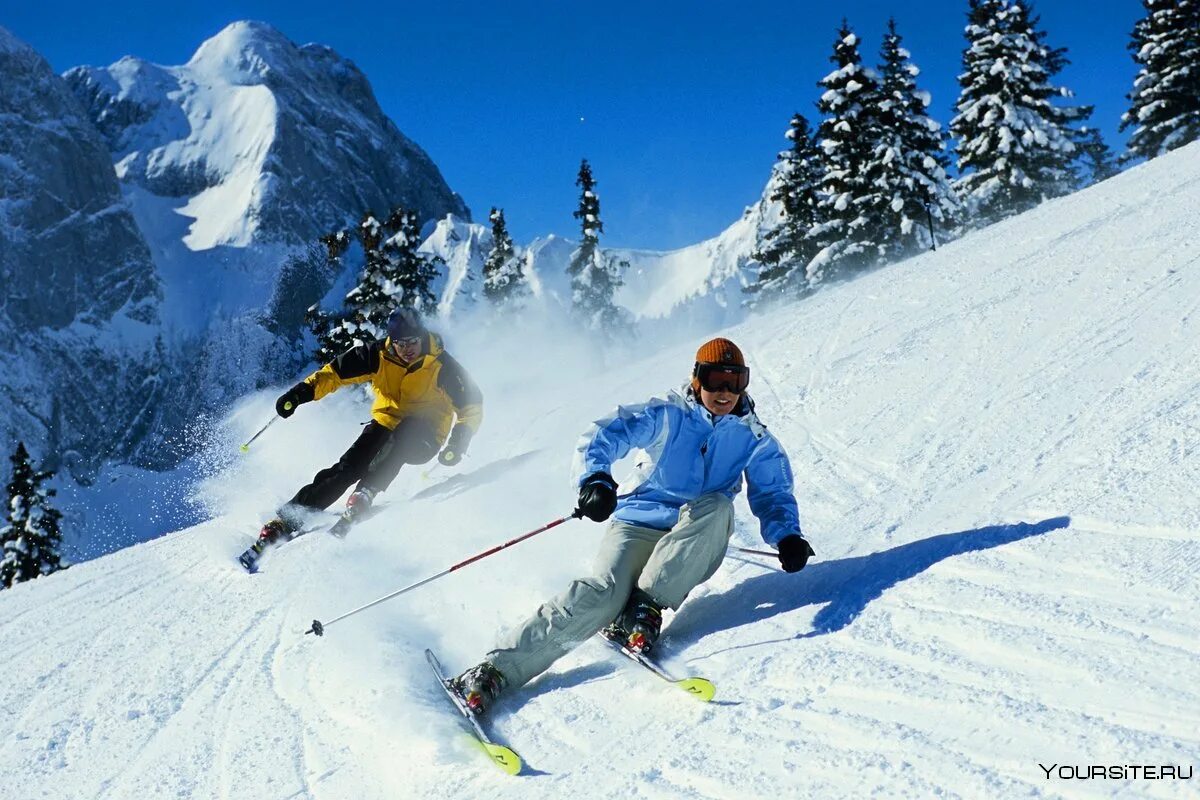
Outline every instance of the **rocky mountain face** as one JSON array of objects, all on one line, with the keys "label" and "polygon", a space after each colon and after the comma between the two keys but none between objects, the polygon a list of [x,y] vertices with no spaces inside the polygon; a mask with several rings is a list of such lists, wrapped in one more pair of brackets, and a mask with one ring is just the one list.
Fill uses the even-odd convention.
[{"label": "rocky mountain face", "polygon": [[0,385],[5,401],[0,412],[0,435],[7,446],[21,438],[52,467],[67,459],[88,475],[99,459],[131,457],[148,422],[140,398],[154,397],[153,373],[147,369],[155,348],[160,287],[148,247],[121,192],[105,143],[66,84],[34,50],[0,27],[0,177]]},{"label": "rocky mountain face", "polygon": [[171,68],[127,56],[109,67],[78,67],[59,77],[33,49],[0,28],[0,276],[0,385],[7,401],[0,411],[0,431],[7,443],[25,439],[40,460],[87,484],[105,464],[125,463],[149,469],[170,469],[198,444],[198,419],[220,413],[245,392],[292,378],[307,358],[297,343],[303,309],[326,293],[337,279],[312,249],[319,235],[355,223],[367,209],[381,213],[403,204],[430,221],[452,215],[468,224],[469,211],[425,153],[383,114],[363,73],[326,46],[295,44],[266,24],[239,21],[202,44],[188,64]]},{"label": "rocky mountain face", "polygon": [[150,253],[119,190],[106,145],[65,83],[36,52],[0,27],[0,151],[0,309],[15,327],[62,329],[78,319],[94,322],[107,321],[120,311],[143,321],[152,321],[157,286]]}]

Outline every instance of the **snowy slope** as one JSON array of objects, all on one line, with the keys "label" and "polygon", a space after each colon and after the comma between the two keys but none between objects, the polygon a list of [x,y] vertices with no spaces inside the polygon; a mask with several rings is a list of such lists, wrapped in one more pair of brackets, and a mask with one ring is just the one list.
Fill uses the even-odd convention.
[{"label": "snowy slope", "polygon": [[[793,456],[803,520],[820,557],[800,575],[787,575],[753,557],[733,557],[669,622],[661,647],[675,670],[705,674],[718,685],[718,702],[706,707],[642,677],[588,642],[509,700],[495,722],[529,764],[524,778],[504,777],[462,742],[419,653],[428,644],[453,668],[465,667],[488,648],[497,625],[513,623],[590,564],[601,526],[571,523],[335,626],[319,641],[301,634],[314,617],[327,619],[571,510],[566,470],[577,432],[616,401],[637,401],[683,380],[695,345],[643,350],[616,368],[597,369],[566,336],[501,330],[478,342],[450,332],[451,349],[478,375],[488,401],[485,428],[458,473],[405,471],[387,495],[386,509],[343,542],[315,534],[278,551],[252,579],[231,562],[268,509],[339,452],[366,413],[360,398],[344,392],[273,428],[249,456],[215,473],[203,498],[225,516],[0,594],[0,768],[8,797],[107,798],[645,797],[656,798],[1129,796],[1195,797],[1200,756],[1200,508],[1194,497],[1200,478],[1200,370],[1195,353],[1200,295],[1200,145],[1195,145],[922,256],[724,331],[748,351],[759,412]],[[1039,764],[1190,765],[1191,781],[1048,780]],[[273,392],[247,400],[228,424],[235,443],[269,416]],[[754,547],[757,526],[739,499],[736,543]]]}]

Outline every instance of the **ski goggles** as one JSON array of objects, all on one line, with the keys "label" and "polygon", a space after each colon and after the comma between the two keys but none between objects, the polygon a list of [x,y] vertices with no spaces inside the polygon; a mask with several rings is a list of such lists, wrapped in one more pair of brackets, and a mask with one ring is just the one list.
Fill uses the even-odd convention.
[{"label": "ski goggles", "polygon": [[411,348],[420,346],[423,338],[415,335],[414,337],[404,337],[391,340],[391,349],[394,356],[403,359],[405,351]]},{"label": "ski goggles", "polygon": [[749,368],[744,366],[696,362],[694,369],[694,375],[699,382],[701,387],[710,392],[725,391],[741,394],[748,387],[750,376]]}]

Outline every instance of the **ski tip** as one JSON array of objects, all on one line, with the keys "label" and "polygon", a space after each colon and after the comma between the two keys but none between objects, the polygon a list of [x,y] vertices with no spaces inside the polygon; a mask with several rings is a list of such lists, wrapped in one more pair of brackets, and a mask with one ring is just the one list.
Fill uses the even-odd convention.
[{"label": "ski tip", "polygon": [[522,762],[519,756],[509,748],[499,744],[479,742],[494,763],[502,770],[510,775],[518,775],[522,769]]},{"label": "ski tip", "polygon": [[693,677],[675,681],[676,685],[685,691],[690,695],[704,702],[708,702],[712,700],[715,694],[715,687],[711,682],[703,678]]}]

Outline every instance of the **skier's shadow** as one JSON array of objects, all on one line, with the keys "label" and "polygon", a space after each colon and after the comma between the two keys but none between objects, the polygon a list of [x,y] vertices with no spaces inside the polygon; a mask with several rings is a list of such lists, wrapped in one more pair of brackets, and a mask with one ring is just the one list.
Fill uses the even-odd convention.
[{"label": "skier's shadow", "polygon": [[508,474],[512,468],[536,456],[541,450],[531,450],[516,456],[492,462],[468,473],[457,474],[439,482],[412,495],[411,500],[434,498],[444,499],[455,496],[469,489],[495,480]]},{"label": "skier's shadow", "polygon": [[887,590],[927,569],[939,561],[969,552],[987,549],[1068,527],[1071,518],[1061,516],[1037,522],[994,526],[934,536],[868,555],[813,563],[800,573],[789,574],[776,571],[746,580],[719,594],[709,594],[684,603],[664,633],[681,644],[693,642],[711,633],[751,624],[810,605],[827,604],[814,617],[812,630],[796,634],[796,638],[814,637],[843,630],[872,602]]}]

